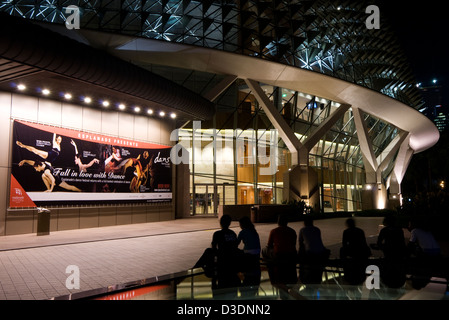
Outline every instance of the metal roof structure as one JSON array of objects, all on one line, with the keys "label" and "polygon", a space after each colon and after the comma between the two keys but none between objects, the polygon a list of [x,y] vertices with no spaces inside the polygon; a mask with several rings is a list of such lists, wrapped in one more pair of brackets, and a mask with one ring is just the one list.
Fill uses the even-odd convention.
[{"label": "metal roof structure", "polygon": [[231,52],[282,63],[287,65],[319,72],[372,89],[392,97],[416,109],[423,105],[408,63],[394,34],[382,20],[380,30],[368,29],[366,25],[367,14],[365,9],[376,1],[344,0],[333,1],[327,0],[258,1],[254,0],[206,0],[202,1],[180,0],[137,1],[133,0],[87,1],[60,1],[8,0],[0,2],[0,10],[14,16],[57,24],[64,24],[67,15],[65,9],[70,5],[77,5],[81,11],[81,21],[80,28],[84,30],[93,30],[191,45]]},{"label": "metal roof structure", "polygon": [[214,110],[211,102],[182,86],[142,68],[115,57],[102,50],[96,49],[20,18],[13,17],[1,12],[0,23],[0,80],[5,84],[15,79],[25,79],[29,82],[39,83],[44,76],[46,83],[53,82],[55,87],[62,86],[71,86],[84,87],[93,86],[88,90],[95,91],[108,91],[108,95],[127,97],[131,100],[139,100],[151,104],[160,105],[182,113],[193,119],[209,119],[212,115]]}]

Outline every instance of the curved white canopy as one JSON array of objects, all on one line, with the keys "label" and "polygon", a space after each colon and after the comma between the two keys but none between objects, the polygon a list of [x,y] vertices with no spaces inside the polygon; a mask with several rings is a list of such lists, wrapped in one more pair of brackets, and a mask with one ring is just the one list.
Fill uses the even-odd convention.
[{"label": "curved white canopy", "polygon": [[438,142],[440,135],[435,125],[426,117],[416,110],[399,101],[373,90],[339,79],[319,73],[253,57],[216,50],[154,40],[130,38],[128,42],[116,47],[116,54],[127,59],[140,61],[219,74],[231,74],[243,79],[251,79],[259,82],[292,90],[296,90],[344,104],[349,104],[354,108],[358,108],[403,130],[410,133],[410,147],[417,153],[432,147]]}]

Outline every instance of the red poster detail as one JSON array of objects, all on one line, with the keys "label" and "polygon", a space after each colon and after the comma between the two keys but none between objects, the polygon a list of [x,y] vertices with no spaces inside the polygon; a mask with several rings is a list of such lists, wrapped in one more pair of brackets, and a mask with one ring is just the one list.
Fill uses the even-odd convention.
[{"label": "red poster detail", "polygon": [[35,203],[32,201],[26,192],[12,174],[11,175],[10,200],[10,208],[36,207]]},{"label": "red poster detail", "polygon": [[58,135],[62,135],[68,137],[97,143],[114,145],[116,146],[127,147],[142,148],[157,149],[172,148],[169,146],[156,144],[115,137],[98,134],[84,132],[71,129],[67,129],[58,127],[53,127],[46,125],[28,122],[24,121],[16,120],[18,122],[33,128],[44,131],[54,133]]}]

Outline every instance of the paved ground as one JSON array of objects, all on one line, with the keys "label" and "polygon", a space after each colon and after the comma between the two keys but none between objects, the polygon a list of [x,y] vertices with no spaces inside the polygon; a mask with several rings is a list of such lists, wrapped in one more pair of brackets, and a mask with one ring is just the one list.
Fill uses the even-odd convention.
[{"label": "paved ground", "polygon": [[[8,236],[0,237],[0,300],[41,300],[138,280],[183,271],[192,267],[207,246],[209,247],[213,232],[220,227],[217,218],[193,218],[162,222],[54,232],[45,236],[37,236],[33,234]],[[344,226],[345,219],[316,220],[315,224],[322,230],[324,244],[337,254]],[[356,218],[357,225],[364,229],[369,242],[371,236],[377,235],[381,218]],[[80,273],[80,289],[67,289],[65,284],[70,273],[66,273],[66,268],[72,265],[78,266]],[[256,224],[262,246],[266,244],[269,232],[276,224]],[[302,222],[288,224],[297,231],[302,227]],[[238,234],[240,229],[237,222],[233,222],[232,227]]]}]

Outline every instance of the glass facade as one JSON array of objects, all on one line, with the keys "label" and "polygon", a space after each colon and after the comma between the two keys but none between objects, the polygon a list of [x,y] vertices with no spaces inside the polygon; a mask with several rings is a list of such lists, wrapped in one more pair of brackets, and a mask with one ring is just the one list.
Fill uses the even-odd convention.
[{"label": "glass facade", "polygon": [[[237,79],[217,101],[217,111],[212,121],[202,122],[188,122],[179,132],[179,142],[189,153],[189,167],[191,175],[190,191],[191,195],[191,214],[217,214],[219,205],[278,204],[286,203],[283,197],[284,181],[283,176],[292,166],[291,154],[249,88],[244,81]],[[309,166],[317,172],[320,201],[320,207],[323,212],[348,211],[357,211],[362,209],[362,193],[366,186],[366,178],[363,159],[352,110],[350,107],[319,140],[309,153]],[[338,103],[304,93],[262,84],[263,91],[293,129],[299,140],[303,142],[329,117],[340,107]],[[363,115],[367,130],[376,157],[380,163],[388,146],[401,131],[386,122],[364,113]],[[197,72],[194,78],[207,87],[212,83],[204,80],[212,79],[212,75]],[[393,168],[394,156],[381,177],[386,181]],[[169,68],[175,73],[180,70]],[[168,68],[163,68],[165,73],[169,72]]]},{"label": "glass facade", "polygon": [[[225,1],[182,1],[178,0],[162,1],[39,1],[20,0],[16,1],[0,1],[0,10],[23,18],[61,24],[65,22],[67,5],[77,5],[81,11],[81,29],[155,40],[228,52],[317,72],[374,90],[418,109],[422,104],[413,76],[397,41],[386,23],[382,23],[382,30],[367,30],[365,8],[374,1],[312,1],[308,0],[274,1],[233,0]],[[284,176],[292,167],[292,155],[244,79],[238,79],[214,101],[216,109],[213,119],[199,123],[192,121],[180,125],[179,143],[189,151],[191,214],[216,214],[220,204],[279,204],[284,202]],[[362,209],[362,194],[373,182],[367,180],[366,165],[353,111],[351,107],[339,117],[308,152],[308,165],[317,172],[321,211],[353,211]],[[340,107],[338,103],[305,92],[272,86],[276,79],[267,79],[271,84],[259,84],[270,101],[301,142],[307,141]],[[367,131],[363,135],[379,167],[373,168],[376,176],[375,183],[388,186],[397,151],[390,154],[401,131],[384,120],[360,111]],[[203,94],[216,86],[224,76],[192,70],[178,69],[141,60],[136,56],[133,63],[181,84],[195,92]],[[111,53],[119,49],[111,46]],[[364,106],[353,106],[361,111]]]}]

